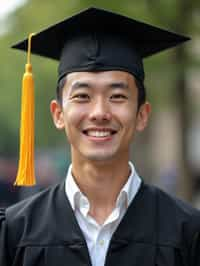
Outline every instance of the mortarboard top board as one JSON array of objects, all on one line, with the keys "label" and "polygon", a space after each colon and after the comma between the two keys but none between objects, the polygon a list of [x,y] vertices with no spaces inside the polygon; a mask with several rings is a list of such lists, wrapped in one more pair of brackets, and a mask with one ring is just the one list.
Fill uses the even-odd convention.
[{"label": "mortarboard top board", "polygon": [[31,185],[35,184],[34,164],[34,102],[33,81],[30,60],[30,50],[34,54],[61,61],[58,68],[58,82],[69,73],[80,71],[97,71],[120,70],[133,74],[138,81],[143,82],[144,78],[143,58],[147,57],[166,49],[170,48],[190,39],[184,36],[161,29],[109,11],[95,8],[89,8],[36,34],[21,42],[11,47],[21,50],[28,51],[28,58],[26,66],[26,71],[23,78],[22,95],[21,125],[20,132],[20,156],[18,172],[15,185]]},{"label": "mortarboard top board", "polygon": [[[81,71],[122,70],[132,73],[140,81],[144,81],[144,72],[142,59],[164,50],[175,46],[188,40],[188,37],[167,31],[151,25],[105,10],[91,7],[52,26],[36,34],[32,40],[32,53],[42,56],[54,59],[59,60],[60,64],[58,70],[58,80],[70,72]],[[12,46],[14,48],[27,51],[28,43],[28,39]]]}]

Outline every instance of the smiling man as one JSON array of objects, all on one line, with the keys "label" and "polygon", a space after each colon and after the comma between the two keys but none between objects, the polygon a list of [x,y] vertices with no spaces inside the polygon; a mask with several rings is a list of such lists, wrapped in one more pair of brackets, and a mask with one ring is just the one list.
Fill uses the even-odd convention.
[{"label": "smiling man", "polygon": [[[147,122],[148,115],[150,110],[150,106],[146,101],[142,106],[138,106],[138,90],[133,75],[123,71],[102,71],[100,72],[76,72],[68,74],[63,89],[62,101],[53,100],[51,104],[51,109],[54,119],[55,124],[58,129],[66,128],[66,134],[71,145],[72,161],[76,163],[77,160],[89,160],[106,163],[114,162],[117,163],[125,161],[126,167],[129,154],[130,144],[136,130],[143,130]],[[78,162],[77,167],[81,165]]]},{"label": "smiling man", "polygon": [[[157,52],[174,46],[187,40],[187,38],[107,11],[91,8],[72,17],[41,32],[34,36],[32,48],[33,53],[60,60],[58,74],[57,99],[51,101],[50,107],[54,123],[57,129],[64,130],[71,147],[71,163],[65,181],[5,210],[1,210],[0,217],[1,230],[0,239],[0,265],[9,266],[47,266],[80,266],[84,265],[99,266],[110,265],[125,266],[195,266],[200,265],[200,213],[185,203],[168,195],[157,188],[145,184],[138,175],[130,159],[130,146],[134,139],[135,133],[144,130],[147,124],[151,108],[145,97],[144,74],[142,59]],[[26,50],[27,40],[14,46],[18,49]]]}]

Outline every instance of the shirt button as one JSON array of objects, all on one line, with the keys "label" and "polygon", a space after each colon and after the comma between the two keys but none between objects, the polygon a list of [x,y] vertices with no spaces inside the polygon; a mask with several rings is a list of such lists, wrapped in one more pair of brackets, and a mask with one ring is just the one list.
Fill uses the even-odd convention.
[{"label": "shirt button", "polygon": [[99,245],[102,246],[106,243],[105,242],[103,239],[99,241]]}]

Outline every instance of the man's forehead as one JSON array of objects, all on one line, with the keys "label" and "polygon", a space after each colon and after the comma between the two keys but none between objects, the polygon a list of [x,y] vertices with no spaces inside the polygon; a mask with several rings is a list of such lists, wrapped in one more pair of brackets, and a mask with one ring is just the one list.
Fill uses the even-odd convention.
[{"label": "man's forehead", "polygon": [[72,85],[76,83],[82,83],[101,82],[110,83],[128,81],[126,82],[134,81],[135,79],[133,75],[125,71],[116,70],[112,70],[110,71],[106,71],[78,72],[69,73],[66,77],[67,82],[71,84]]},{"label": "man's forehead", "polygon": [[128,91],[133,89],[131,88],[135,88],[137,87],[134,76],[131,74],[127,72],[123,71],[102,71],[100,72],[74,72],[67,75],[65,84],[64,89],[67,93],[67,94],[75,92],[81,90],[87,90],[99,93],[103,93],[115,90],[119,90]]}]

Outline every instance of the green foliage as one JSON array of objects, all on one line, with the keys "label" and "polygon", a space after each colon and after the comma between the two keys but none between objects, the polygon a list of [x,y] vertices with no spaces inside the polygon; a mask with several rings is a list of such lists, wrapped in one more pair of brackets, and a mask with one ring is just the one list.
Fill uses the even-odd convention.
[{"label": "green foliage", "polygon": [[[82,9],[92,6],[108,9],[151,23],[152,22],[162,27],[176,29],[176,24],[184,10],[182,8],[183,0],[142,0],[138,1],[130,0],[117,1],[111,0],[97,0],[93,1],[89,0],[61,0],[53,1],[47,0],[43,1],[39,0],[32,0],[12,14],[7,21],[10,31],[1,37],[0,46],[1,69],[0,76],[1,91],[0,104],[0,118],[1,128],[0,153],[8,152],[13,154],[18,148],[18,137],[20,113],[21,81],[27,56],[22,52],[11,50],[9,46],[19,40],[26,38],[30,32],[37,32],[48,26],[65,18]],[[56,131],[51,120],[49,109],[49,102],[55,95],[57,63],[51,60],[40,58],[32,55],[32,62],[34,71],[35,79],[36,111],[36,147],[53,147],[64,143],[64,135]],[[152,102],[156,104],[156,108],[164,107],[173,102],[173,87],[172,83],[176,72],[176,65],[171,66],[171,60],[173,56],[173,52],[163,53],[147,60],[145,64],[147,72],[146,85],[149,89],[149,96]],[[199,29],[199,25],[196,20],[188,19],[182,24],[183,33],[190,34],[195,34],[195,30]],[[199,14],[200,2],[195,0],[191,1],[186,0],[189,4],[188,10],[190,16],[193,14]],[[190,58],[190,65],[194,60]]]}]

